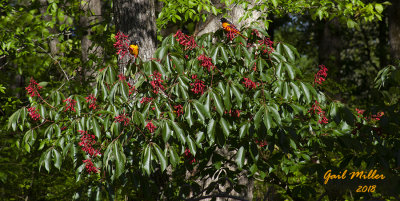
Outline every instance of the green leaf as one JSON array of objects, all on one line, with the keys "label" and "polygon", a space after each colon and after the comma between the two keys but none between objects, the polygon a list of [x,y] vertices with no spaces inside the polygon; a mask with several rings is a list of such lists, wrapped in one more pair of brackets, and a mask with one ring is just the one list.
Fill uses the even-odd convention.
[{"label": "green leaf", "polygon": [[306,99],[306,103],[310,103],[311,101],[311,97],[310,92],[307,86],[302,82],[300,82],[301,87],[303,91],[303,93]]},{"label": "green leaf", "polygon": [[224,112],[224,108],[222,102],[220,98],[220,96],[213,92],[210,92],[212,95],[215,105],[216,108],[218,113],[222,116]]},{"label": "green leaf", "polygon": [[232,106],[231,102],[230,89],[230,85],[228,82],[226,85],[224,96],[223,98],[224,100],[225,109],[229,111],[229,109],[230,111]]},{"label": "green leaf", "polygon": [[172,130],[171,130],[167,121],[164,121],[162,132],[162,136],[165,143],[167,143],[169,138],[170,138],[171,134],[172,134]]},{"label": "green leaf", "polygon": [[[226,63],[228,63],[229,59],[228,61],[228,56],[224,47],[220,46],[220,48],[222,55],[222,60]],[[216,64],[215,62],[214,64]]]},{"label": "green leaf", "polygon": [[279,125],[281,122],[281,118],[278,111],[273,107],[269,106],[268,105],[268,110],[270,111],[272,116],[277,122]]},{"label": "green leaf", "polygon": [[147,175],[150,175],[151,171],[151,154],[152,156],[151,150],[151,146],[148,144],[145,149],[142,160],[142,168],[146,171]]},{"label": "green leaf", "polygon": [[293,80],[295,77],[295,71],[294,71],[292,66],[288,63],[285,63],[285,67],[286,71],[288,74],[290,79]]},{"label": "green leaf", "polygon": [[207,115],[207,118],[210,118],[210,114],[206,112],[204,107],[199,101],[195,100],[192,102],[195,109],[201,122],[204,124],[205,122],[205,115]]},{"label": "green leaf", "polygon": [[167,161],[165,157],[165,155],[163,151],[158,145],[154,143],[153,146],[155,150],[157,156],[160,162],[161,168],[162,173],[166,168],[167,166]]},{"label": "green leaf", "polygon": [[45,159],[44,157],[45,168],[49,173],[50,171],[51,155],[51,152],[50,152],[52,148],[49,148],[46,152]]},{"label": "green leaf", "polygon": [[247,133],[248,135],[249,129],[249,123],[246,123],[242,125],[239,131],[239,138],[242,139]]},{"label": "green leaf", "polygon": [[266,126],[267,130],[269,130],[272,126],[272,119],[271,114],[270,116],[268,110],[265,110],[263,121],[265,126]]},{"label": "green leaf", "polygon": [[230,126],[228,122],[222,117],[221,116],[220,122],[219,122],[223,132],[226,137],[228,137],[230,133]]},{"label": "green leaf", "polygon": [[18,110],[12,114],[10,118],[9,119],[8,128],[9,130],[11,126],[12,127],[14,132],[15,130],[16,132],[16,124],[18,123],[18,119],[19,119],[21,113],[21,109]]},{"label": "green leaf", "polygon": [[41,119],[40,117],[42,124],[46,119],[46,109],[44,105],[40,105],[40,109],[39,112]]},{"label": "green leaf", "polygon": [[230,86],[232,87],[232,91],[236,98],[239,104],[240,106],[243,100],[243,97],[239,90],[237,89],[235,85]]},{"label": "green leaf", "polygon": [[242,169],[244,164],[244,148],[245,147],[241,146],[238,151],[236,155],[236,162],[238,166],[239,169]]},{"label": "green leaf", "polygon": [[122,82],[121,84],[120,82],[120,89],[119,89],[122,95],[124,101],[127,101],[128,99],[129,91],[128,86],[126,82]]},{"label": "green leaf", "polygon": [[170,146],[169,149],[169,151],[170,161],[173,167],[174,167],[178,164],[180,160],[178,155],[174,148],[175,147]]},{"label": "green leaf", "polygon": [[189,125],[190,128],[193,124],[192,113],[190,105],[192,104],[189,103],[187,104],[186,105],[186,106],[184,110],[185,115],[185,119],[186,119]]},{"label": "green leaf", "polygon": [[52,149],[54,162],[54,166],[60,170],[62,161],[60,153],[55,149]]},{"label": "green leaf", "polygon": [[115,176],[117,179],[124,171],[126,158],[124,153],[123,152],[123,148],[118,140],[114,144],[113,148],[115,160],[114,159],[116,167]]},{"label": "green leaf", "polygon": [[292,82],[290,82],[290,86],[291,86],[296,96],[297,100],[299,100],[301,95],[299,87],[294,83]]},{"label": "green leaf", "polygon": [[171,122],[174,130],[175,132],[173,133],[176,133],[178,138],[182,145],[186,144],[186,140],[185,137],[184,132],[179,126],[176,122]]},{"label": "green leaf", "polygon": [[210,140],[210,145],[214,143],[215,141],[215,133],[216,123],[214,119],[210,119],[207,129],[207,134]]},{"label": "green leaf", "polygon": [[262,119],[261,119],[264,108],[263,106],[262,106],[255,115],[254,120],[254,125],[257,130],[260,126],[260,123]]},{"label": "green leaf", "polygon": [[101,140],[101,130],[99,125],[96,119],[97,118],[92,117],[93,131],[95,135],[98,140]]},{"label": "green leaf", "polygon": [[192,138],[189,136],[187,136],[187,140],[190,152],[191,153],[192,153],[194,157],[196,154],[196,145]]}]

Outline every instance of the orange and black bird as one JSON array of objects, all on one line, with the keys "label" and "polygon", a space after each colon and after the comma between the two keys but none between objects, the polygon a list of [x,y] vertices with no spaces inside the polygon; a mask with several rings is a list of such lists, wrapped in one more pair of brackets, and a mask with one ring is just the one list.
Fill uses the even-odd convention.
[{"label": "orange and black bird", "polygon": [[234,25],[229,21],[225,18],[221,18],[220,20],[222,24],[223,29],[227,31],[228,32],[233,32],[239,35],[245,39],[247,40],[247,37],[246,37],[240,33],[240,32],[236,27],[235,25]]},{"label": "orange and black bird", "polygon": [[138,57],[139,51],[139,43],[136,39],[136,41],[132,42],[130,46],[129,44],[129,50],[130,54],[134,56],[136,58]]}]

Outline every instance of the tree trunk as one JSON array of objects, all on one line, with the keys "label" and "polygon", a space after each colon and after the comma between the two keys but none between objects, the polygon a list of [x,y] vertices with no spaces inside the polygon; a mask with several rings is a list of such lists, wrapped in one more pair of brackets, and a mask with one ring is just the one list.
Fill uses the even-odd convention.
[{"label": "tree trunk", "polygon": [[[113,0],[114,11],[114,18],[117,32],[120,31],[127,35],[128,35],[130,41],[139,40],[139,57],[143,60],[148,60],[153,57],[153,55],[157,47],[156,27],[155,4],[155,0]],[[126,61],[122,61],[122,63],[126,63]],[[124,58],[128,59],[127,57]]]},{"label": "tree trunk", "polygon": [[389,34],[390,48],[391,58],[392,62],[398,62],[400,59],[400,1],[398,0],[393,0],[391,1],[392,5],[389,8],[389,17],[388,15],[389,21]]},{"label": "tree trunk", "polygon": [[[81,16],[80,21],[80,26],[85,30],[81,40],[82,57],[82,61],[85,62],[89,59],[88,58],[89,54],[95,53],[97,56],[101,56],[102,51],[99,46],[93,47],[91,50],[90,48],[92,45],[92,41],[90,40],[91,30],[89,27],[91,23],[95,23],[101,20],[101,1],[99,0],[91,0],[87,2],[81,1],[83,12],[84,10],[85,16]],[[92,14],[93,12],[93,16],[91,16]]]},{"label": "tree trunk", "polygon": [[318,53],[319,57],[319,64],[323,64],[328,68],[330,73],[330,77],[335,80],[341,76],[339,76],[340,58],[340,53],[343,46],[343,42],[341,38],[341,34],[340,32],[341,28],[338,19],[334,19],[327,22],[322,22],[320,31],[319,44],[319,49]]}]

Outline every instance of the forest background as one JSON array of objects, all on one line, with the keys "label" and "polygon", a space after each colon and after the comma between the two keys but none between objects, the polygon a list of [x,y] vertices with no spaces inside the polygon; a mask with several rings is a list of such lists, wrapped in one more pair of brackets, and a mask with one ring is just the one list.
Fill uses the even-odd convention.
[{"label": "forest background", "polygon": [[[328,170],[377,170],[393,178],[400,172],[400,116],[399,111],[400,85],[400,2],[396,0],[386,1],[357,0],[321,1],[281,0],[162,0],[158,1],[136,0],[68,0],[62,1],[44,0],[26,1],[0,0],[0,7],[0,144],[0,197],[4,200],[69,200],[73,199],[118,200],[169,200],[231,197],[240,200],[324,200],[399,199],[399,180],[393,179],[369,192],[357,193],[354,187],[347,188],[324,185],[323,175]],[[223,16],[234,23],[248,39],[223,31],[219,20]],[[137,59],[126,53],[125,42],[130,43],[139,40],[140,53]],[[126,34],[126,39],[118,33]]]}]

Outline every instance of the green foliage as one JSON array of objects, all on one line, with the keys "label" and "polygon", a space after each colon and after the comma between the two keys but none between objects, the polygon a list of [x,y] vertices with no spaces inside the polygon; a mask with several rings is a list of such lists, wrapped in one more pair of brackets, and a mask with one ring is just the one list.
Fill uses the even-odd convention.
[{"label": "green foliage", "polygon": [[283,16],[289,13],[294,14],[310,14],[314,20],[319,19],[319,20],[326,19],[330,20],[334,18],[338,18],[346,23],[349,28],[353,28],[358,25],[357,22],[359,18],[367,22],[370,22],[376,20],[382,20],[382,12],[385,6],[390,5],[389,1],[381,1],[381,3],[365,1],[366,0],[342,0],[338,1],[328,0],[319,1],[287,0],[258,0],[254,6],[251,6],[250,1],[244,0],[222,0],[227,5],[235,3],[243,6],[248,11],[242,16],[241,20],[252,16],[251,12],[256,11],[261,11],[260,21],[261,19],[267,28],[271,22],[271,16]]},{"label": "green foliage", "polygon": [[[249,29],[242,32],[250,37],[247,41],[237,36],[231,43],[221,31],[196,38],[197,47],[193,49],[183,48],[172,35],[165,38],[152,61],[131,63],[125,74],[118,76],[114,67],[108,67],[98,73],[97,82],[91,93],[68,94],[55,90],[45,96],[46,102],[35,98],[31,100],[31,106],[37,107],[42,120],[36,122],[29,117],[25,106],[10,116],[9,127],[15,131],[26,132],[20,143],[29,152],[39,140],[42,154],[38,163],[49,172],[53,166],[59,169],[63,163],[75,167],[77,181],[95,176],[88,174],[83,161],[89,158],[100,171],[97,175],[100,187],[95,189],[97,195],[110,196],[116,195],[109,186],[120,186],[127,195],[140,199],[159,199],[165,196],[170,198],[179,196],[176,188],[206,176],[211,176],[223,169],[229,178],[236,178],[240,170],[247,170],[253,177],[277,186],[281,195],[295,199],[311,199],[319,195],[323,188],[315,179],[322,176],[326,170],[340,166],[350,168],[373,167],[380,164],[388,168],[393,167],[395,162],[390,157],[390,151],[396,143],[382,142],[369,124],[365,127],[372,133],[369,139],[351,133],[357,118],[343,103],[326,101],[325,95],[306,80],[296,62],[299,56],[294,47],[284,43],[276,43],[276,47],[260,45],[266,34],[263,30]],[[90,155],[80,150],[84,130],[95,137],[95,142],[92,146],[100,151],[100,155]],[[371,152],[377,145],[389,155],[381,162],[369,160]],[[317,100],[329,119],[327,124],[321,123],[321,116],[309,109],[316,107]],[[196,172],[186,181],[179,175],[194,168],[205,171]],[[95,110],[84,98],[90,94],[97,98]],[[67,110],[67,106],[72,100],[76,101],[75,110]],[[234,157],[219,154],[221,149],[229,151]],[[171,177],[173,184],[155,179]],[[237,170],[230,170],[225,164],[236,164]],[[341,163],[343,160],[354,161],[353,165]],[[134,80],[129,85],[124,76]],[[318,189],[311,192],[299,189]],[[163,191],[154,190],[162,185]],[[66,96],[72,99],[65,103]],[[171,174],[166,173],[168,168],[172,170]]]}]

